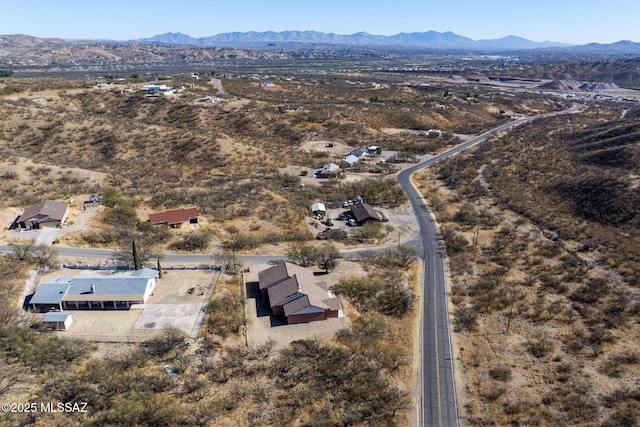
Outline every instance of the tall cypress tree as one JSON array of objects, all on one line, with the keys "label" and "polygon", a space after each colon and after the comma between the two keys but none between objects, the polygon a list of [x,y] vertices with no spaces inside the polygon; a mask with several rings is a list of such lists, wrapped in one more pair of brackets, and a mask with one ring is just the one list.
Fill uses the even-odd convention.
[{"label": "tall cypress tree", "polygon": [[134,239],[132,242],[132,244],[133,258],[135,271],[141,269],[141,265],[138,250]]}]

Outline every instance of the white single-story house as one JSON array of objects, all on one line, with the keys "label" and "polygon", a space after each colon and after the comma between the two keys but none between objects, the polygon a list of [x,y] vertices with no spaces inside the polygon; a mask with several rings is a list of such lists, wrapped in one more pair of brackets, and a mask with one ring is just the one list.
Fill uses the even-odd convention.
[{"label": "white single-story house", "polygon": [[150,84],[146,84],[148,85],[143,85],[141,86],[141,90],[154,94],[171,94],[175,92],[175,88],[164,85]]},{"label": "white single-story house", "polygon": [[281,105],[278,107],[279,111],[284,113],[291,112],[300,112],[304,110],[304,108],[303,107],[298,105],[284,104],[285,105]]},{"label": "white single-story house", "polygon": [[106,275],[67,277],[63,276],[51,281],[42,283],[38,288],[28,304],[37,312],[46,312],[52,310],[95,309],[128,309],[134,304],[145,304],[157,283],[158,271],[149,267],[123,273],[113,273]]}]

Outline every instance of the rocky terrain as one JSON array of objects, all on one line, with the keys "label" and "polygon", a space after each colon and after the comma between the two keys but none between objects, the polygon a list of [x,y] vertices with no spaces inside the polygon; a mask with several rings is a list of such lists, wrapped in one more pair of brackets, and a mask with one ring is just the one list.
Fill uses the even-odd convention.
[{"label": "rocky terrain", "polygon": [[195,66],[209,66],[218,61],[250,59],[267,59],[282,56],[273,52],[228,48],[199,48],[184,46],[180,47],[164,45],[91,41],[67,41],[59,39],[45,39],[23,35],[0,36],[0,67],[19,71],[32,70],[54,71],[58,70],[77,71],[123,71],[135,69],[154,69],[188,65]]}]

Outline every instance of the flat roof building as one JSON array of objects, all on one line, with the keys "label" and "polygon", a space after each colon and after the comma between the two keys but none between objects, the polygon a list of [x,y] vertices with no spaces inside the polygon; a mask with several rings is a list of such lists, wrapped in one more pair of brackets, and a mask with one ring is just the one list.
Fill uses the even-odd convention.
[{"label": "flat roof building", "polygon": [[120,273],[108,275],[68,277],[63,276],[51,281],[42,283],[32,297],[29,303],[33,311],[42,312],[53,310],[61,311],[75,309],[128,309],[134,304],[145,304],[157,283],[158,271],[150,268],[141,268],[124,274]]}]

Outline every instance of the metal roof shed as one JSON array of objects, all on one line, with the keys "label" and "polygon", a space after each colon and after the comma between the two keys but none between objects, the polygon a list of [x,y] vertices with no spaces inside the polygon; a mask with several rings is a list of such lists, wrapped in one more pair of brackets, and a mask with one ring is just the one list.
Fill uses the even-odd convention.
[{"label": "metal roof shed", "polygon": [[72,313],[68,312],[48,312],[43,315],[41,320],[43,324],[56,330],[65,330],[69,328],[73,322]]}]

